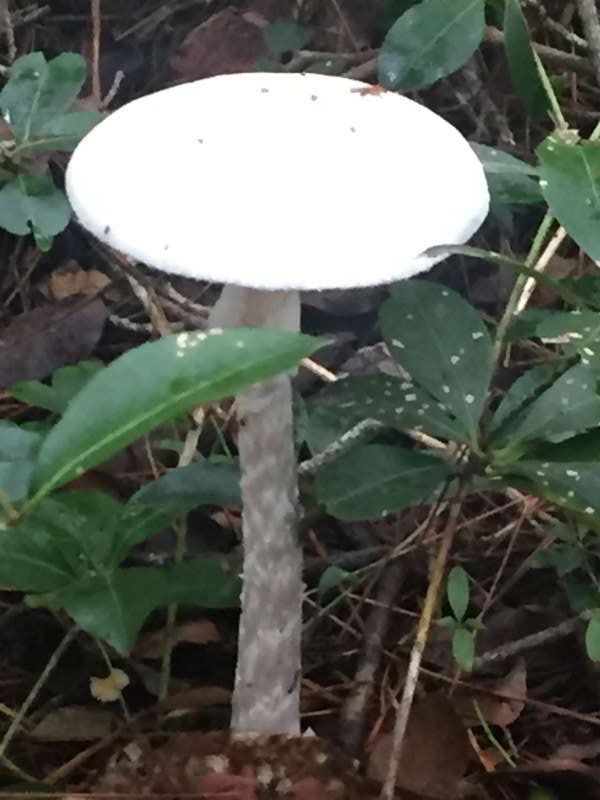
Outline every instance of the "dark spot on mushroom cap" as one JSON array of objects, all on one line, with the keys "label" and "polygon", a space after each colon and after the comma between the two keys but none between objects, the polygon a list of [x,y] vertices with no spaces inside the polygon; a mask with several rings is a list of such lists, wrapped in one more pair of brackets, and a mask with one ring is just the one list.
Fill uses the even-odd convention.
[{"label": "dark spot on mushroom cap", "polygon": [[350,129],[351,132],[354,133],[356,132],[356,128],[353,126],[351,126]]},{"label": "dark spot on mushroom cap", "polygon": [[204,139],[202,138],[198,138],[198,143],[202,144],[204,143]]},{"label": "dark spot on mushroom cap", "polygon": [[311,94],[311,99],[312,101],[316,101],[318,98],[318,96],[313,94],[312,96]]},{"label": "dark spot on mushroom cap", "polygon": [[105,235],[109,233],[110,231],[110,225],[106,225],[104,228],[104,233]]}]

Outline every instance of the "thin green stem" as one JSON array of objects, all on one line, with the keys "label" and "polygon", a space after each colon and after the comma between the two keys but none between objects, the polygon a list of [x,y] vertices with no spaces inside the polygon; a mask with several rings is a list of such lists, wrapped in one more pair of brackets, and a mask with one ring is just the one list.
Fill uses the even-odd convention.
[{"label": "thin green stem", "polygon": [[[494,355],[497,360],[502,350],[508,329],[512,320],[524,287],[530,277],[522,274],[517,277],[509,299],[497,327],[494,348]],[[553,215],[548,210],[539,226],[527,257],[524,264],[530,270],[539,258],[544,244],[554,221]]]}]

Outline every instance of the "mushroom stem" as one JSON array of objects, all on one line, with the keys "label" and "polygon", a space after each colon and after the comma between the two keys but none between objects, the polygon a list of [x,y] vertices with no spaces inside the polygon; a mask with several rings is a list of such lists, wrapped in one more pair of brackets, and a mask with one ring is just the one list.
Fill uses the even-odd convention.
[{"label": "mushroom stem", "polygon": [[[302,549],[297,536],[297,496],[296,455],[294,446],[291,383],[288,375],[281,375],[239,394],[235,401],[240,424],[238,437],[243,507],[243,582],[238,643],[238,658],[232,706],[232,731],[297,735],[300,730],[299,697],[301,674],[302,583]],[[300,306],[298,292],[270,292],[226,286],[210,317],[210,325],[224,327],[247,325],[299,330]]]}]

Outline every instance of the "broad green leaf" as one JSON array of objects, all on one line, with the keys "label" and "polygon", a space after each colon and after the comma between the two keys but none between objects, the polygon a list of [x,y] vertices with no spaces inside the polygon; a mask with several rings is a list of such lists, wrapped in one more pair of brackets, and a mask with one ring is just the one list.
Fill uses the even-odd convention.
[{"label": "broad green leaf", "polygon": [[600,310],[600,274],[596,273],[587,273],[583,275],[575,277],[566,277],[561,279],[562,285],[567,287],[573,293],[573,304],[591,309]]},{"label": "broad green leaf", "polygon": [[533,204],[543,202],[543,196],[537,179],[538,169],[501,150],[472,142],[471,146],[478,156],[484,168],[491,196],[495,202],[505,204]]},{"label": "broad green leaf", "polygon": [[153,610],[166,603],[168,577],[162,569],[148,567],[121,569],[101,575],[86,577],[71,585],[59,594],[56,599],[76,622],[88,633],[104,640],[124,656],[130,651],[146,618]]},{"label": "broad green leaf", "polygon": [[475,51],[482,40],[484,27],[484,0],[425,0],[406,11],[389,30],[382,44],[379,55],[379,83],[395,91],[409,91],[421,89],[432,84],[462,67]]},{"label": "broad green leaf", "polygon": [[453,631],[452,640],[452,646],[453,656],[457,664],[463,668],[470,671],[473,665],[475,654],[475,637],[473,632],[463,627],[458,627]]},{"label": "broad green leaf", "polygon": [[20,235],[33,234],[40,249],[45,250],[49,239],[67,226],[71,216],[71,210],[65,194],[55,186],[49,179],[31,174],[21,174],[14,180],[4,185],[0,190],[0,226],[13,234]]},{"label": "broad green leaf", "polygon": [[422,452],[384,445],[369,444],[358,447],[322,468],[316,475],[316,488],[318,500],[326,507],[328,512],[339,519],[352,520],[372,519],[424,501],[440,488],[451,475],[451,468],[445,461]]},{"label": "broad green leaf", "polygon": [[10,388],[10,394],[23,402],[59,414],[63,413],[73,398],[94,375],[105,367],[99,360],[81,361],[76,365],[61,367],[53,373],[50,385],[36,380],[21,381]]},{"label": "broad green leaf", "polygon": [[541,186],[544,197],[552,213],[578,245],[594,260],[600,260],[600,142],[581,142],[577,144],[568,144],[555,134],[546,139],[538,148],[537,152],[540,163]]},{"label": "broad green leaf", "polygon": [[341,433],[351,428],[363,419],[371,418],[397,429],[420,427],[431,435],[448,439],[462,438],[462,428],[429,394],[409,380],[381,374],[349,377],[328,386],[316,396],[310,405],[310,422],[330,419]]},{"label": "broad green leaf", "polygon": [[592,661],[596,662],[600,661],[600,612],[596,611],[588,623],[585,636],[586,651],[588,656]]},{"label": "broad green leaf", "polygon": [[570,312],[555,312],[538,323],[535,327],[535,335],[543,339],[550,340],[554,339],[558,341],[561,351],[567,356],[580,355],[581,364],[588,367],[597,377],[600,372],[600,312],[584,309]]},{"label": "broad green leaf", "polygon": [[295,51],[303,47],[309,43],[313,35],[313,31],[309,28],[293,20],[277,20],[265,26],[262,30],[263,36],[268,49],[273,56],[278,59],[286,53]]},{"label": "broad green leaf", "polygon": [[559,373],[557,367],[550,364],[542,364],[528,370],[515,381],[504,394],[500,403],[494,414],[489,426],[488,431],[491,436],[491,443],[494,447],[503,443],[508,444],[510,437],[505,431],[513,424],[518,414],[529,404],[551,386]]},{"label": "broad green leaf", "polygon": [[376,10],[376,23],[379,30],[386,33],[396,20],[409,9],[417,4],[421,0],[375,0]]},{"label": "broad green leaf", "polygon": [[203,557],[166,565],[163,569],[167,578],[165,599],[165,603],[193,604],[212,609],[225,608],[237,608],[239,604],[241,585],[239,570],[232,570],[220,557],[207,555]]},{"label": "broad green leaf", "polygon": [[506,439],[512,444],[527,441],[543,440],[553,442],[568,438],[600,424],[600,398],[597,393],[596,379],[589,369],[581,365],[576,365],[562,374],[551,386],[525,408],[523,412],[502,430]]},{"label": "broad green leaf", "polygon": [[41,444],[42,437],[39,433],[25,429],[7,420],[1,420],[0,425],[0,489],[14,501],[20,500],[27,496],[31,476],[35,462],[35,458]]},{"label": "broad green leaf", "polygon": [[102,568],[111,549],[115,522],[118,521],[121,505],[107,495],[97,492],[66,492],[59,496],[46,499],[17,525],[6,530],[0,537],[0,583],[11,588],[32,592],[55,592],[83,576],[92,575]]},{"label": "broad green leaf", "polygon": [[229,506],[241,506],[241,498],[239,480],[239,469],[234,464],[214,464],[204,458],[185,467],[170,470],[165,475],[146,485],[135,494],[124,507],[120,525],[121,534],[115,541],[115,550],[112,556],[112,562],[115,566],[120,562],[134,545],[160,532],[177,519],[185,515],[198,506],[206,505]]},{"label": "broad green leaf", "polygon": [[505,4],[504,25],[504,34],[505,48],[511,77],[514,85],[529,114],[537,118],[544,116],[550,107],[548,96],[540,77],[526,21],[520,6],[519,0],[506,0]]},{"label": "broad green leaf", "polygon": [[232,608],[238,606],[241,584],[240,578],[220,563],[219,559],[209,556],[159,568],[150,567],[130,568],[120,568],[84,578],[67,587],[54,598],[54,602],[59,602],[78,624],[90,634],[102,638],[124,655],[130,651],[146,618],[154,609],[172,603],[188,603],[200,605],[206,608]]},{"label": "broad green leaf", "polygon": [[240,328],[221,331],[172,335],[129,351],[91,379],[73,400],[62,418],[47,437],[41,449],[33,479],[39,497],[105,460],[150,430],[196,405],[213,402],[292,367],[319,346],[320,340],[308,336],[280,331]]},{"label": "broad green leaf", "polygon": [[447,585],[446,589],[448,601],[456,620],[460,622],[463,620],[469,604],[470,598],[470,589],[468,573],[460,566],[455,566],[450,571],[447,578]]},{"label": "broad green leaf", "polygon": [[86,75],[86,65],[83,57],[75,53],[62,53],[48,63],[41,52],[33,52],[19,58],[12,65],[9,79],[0,94],[0,107],[4,120],[11,128],[20,142],[28,141],[31,137],[42,131],[51,120],[69,110],[84,83]]},{"label": "broad green leaf", "polygon": [[383,304],[380,320],[384,337],[392,355],[410,375],[413,382],[434,397],[443,410],[455,418],[455,426],[462,434],[460,439],[476,444],[479,421],[484,408],[494,365],[491,339],[479,313],[456,293],[438,284],[420,280],[413,280],[396,285],[392,297]]},{"label": "broad green leaf", "polygon": [[46,124],[33,138],[16,148],[17,153],[38,151],[42,150],[69,151],[73,150],[80,140],[105,117],[102,113],[87,111],[70,111],[56,117]]},{"label": "broad green leaf", "polygon": [[[523,459],[511,467],[511,475],[505,476],[505,480],[522,488],[517,477],[522,476],[528,479],[527,490],[561,507],[583,516],[589,524],[597,528],[600,524],[600,456],[597,452],[596,461],[578,461],[575,456],[571,461],[552,461],[540,459]],[[552,453],[550,448],[544,455]]]}]

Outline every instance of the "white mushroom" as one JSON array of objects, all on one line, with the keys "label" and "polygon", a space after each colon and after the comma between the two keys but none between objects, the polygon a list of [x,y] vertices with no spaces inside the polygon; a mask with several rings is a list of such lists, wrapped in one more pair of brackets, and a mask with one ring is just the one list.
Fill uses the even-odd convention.
[{"label": "white mushroom", "polygon": [[[426,269],[442,258],[422,255],[430,247],[465,243],[481,224],[488,211],[488,192],[481,164],[461,134],[443,119],[417,103],[391,92],[371,93],[367,84],[342,78],[316,75],[250,73],[215,77],[170,88],[129,103],[98,125],[77,147],[67,171],[67,191],[79,221],[105,243],[163,271],[227,284],[212,313],[211,324],[222,326],[255,325],[295,330],[299,327],[299,290],[339,289],[389,283]],[[242,393],[237,399],[243,503],[244,581],[232,726],[236,732],[298,733],[302,594],[301,547],[296,537],[296,460],[293,443],[290,379],[282,376]]]}]

